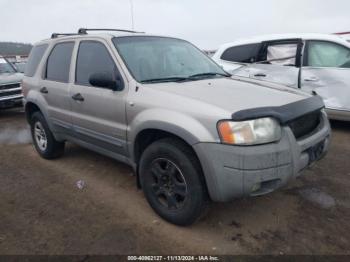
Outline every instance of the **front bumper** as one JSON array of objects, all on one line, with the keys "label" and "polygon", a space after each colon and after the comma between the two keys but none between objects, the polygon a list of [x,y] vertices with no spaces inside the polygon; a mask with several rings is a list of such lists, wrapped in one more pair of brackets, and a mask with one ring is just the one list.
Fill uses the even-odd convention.
[{"label": "front bumper", "polygon": [[0,109],[3,108],[8,108],[16,106],[20,106],[23,105],[23,95],[21,94],[15,94],[17,95],[6,96],[0,97]]},{"label": "front bumper", "polygon": [[252,146],[236,146],[213,143],[197,143],[194,147],[202,165],[210,196],[213,201],[226,201],[245,196],[253,196],[265,194],[271,192],[284,185],[291,179],[300,175],[302,170],[309,166],[315,161],[324,156],[328,150],[330,141],[330,126],[326,114],[322,114],[321,122],[316,130],[307,137],[297,140],[289,127],[283,127],[282,137],[279,142],[269,144]]}]

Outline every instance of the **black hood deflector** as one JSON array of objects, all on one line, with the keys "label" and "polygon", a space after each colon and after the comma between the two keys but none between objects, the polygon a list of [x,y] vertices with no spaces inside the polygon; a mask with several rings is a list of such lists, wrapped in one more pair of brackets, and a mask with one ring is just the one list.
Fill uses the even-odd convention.
[{"label": "black hood deflector", "polygon": [[325,107],[323,100],[320,96],[317,95],[312,97],[278,107],[262,107],[243,110],[237,112],[232,114],[232,120],[237,121],[242,121],[255,119],[265,117],[272,117],[276,119],[283,125],[306,114],[318,111]]}]

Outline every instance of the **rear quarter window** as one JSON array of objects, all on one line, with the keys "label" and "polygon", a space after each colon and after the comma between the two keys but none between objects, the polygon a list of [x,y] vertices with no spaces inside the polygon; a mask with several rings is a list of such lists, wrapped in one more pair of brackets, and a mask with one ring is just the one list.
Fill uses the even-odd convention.
[{"label": "rear quarter window", "polygon": [[248,45],[243,45],[231,47],[225,50],[221,56],[221,59],[224,60],[233,62],[250,63],[255,62],[260,45],[261,44],[246,44]]},{"label": "rear quarter window", "polygon": [[38,45],[33,47],[30,53],[27,64],[26,65],[25,72],[25,76],[31,77],[34,76],[34,75],[41,60],[48,46],[48,44],[41,44],[43,45]]}]

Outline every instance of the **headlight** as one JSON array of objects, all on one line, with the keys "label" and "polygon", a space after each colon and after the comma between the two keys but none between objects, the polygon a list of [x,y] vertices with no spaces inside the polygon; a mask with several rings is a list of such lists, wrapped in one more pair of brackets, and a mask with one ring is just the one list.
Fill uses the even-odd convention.
[{"label": "headlight", "polygon": [[239,145],[252,145],[268,143],[276,141],[281,138],[281,128],[279,123],[273,118],[268,117],[252,120],[235,122],[233,121],[220,121],[218,124],[218,130],[222,144],[223,143]]}]

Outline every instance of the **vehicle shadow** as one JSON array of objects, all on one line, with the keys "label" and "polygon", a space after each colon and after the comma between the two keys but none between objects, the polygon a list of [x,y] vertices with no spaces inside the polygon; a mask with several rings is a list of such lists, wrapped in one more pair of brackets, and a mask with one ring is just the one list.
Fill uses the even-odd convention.
[{"label": "vehicle shadow", "polygon": [[23,108],[13,108],[9,109],[4,109],[0,110],[0,144],[18,144],[29,143],[31,142],[31,138],[28,124],[25,119],[25,116]]},{"label": "vehicle shadow", "polygon": [[332,120],[330,121],[331,127],[331,128],[336,130],[343,131],[350,131],[350,121],[344,121]]},{"label": "vehicle shadow", "polygon": [[0,110],[0,119],[7,118],[14,118],[22,116],[24,116],[24,108],[22,107],[15,107],[17,108],[1,109]]}]

